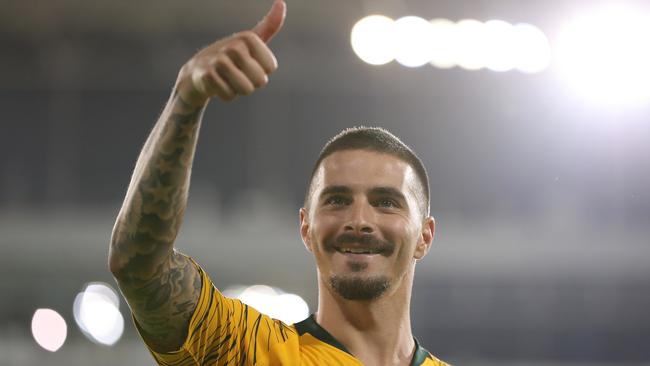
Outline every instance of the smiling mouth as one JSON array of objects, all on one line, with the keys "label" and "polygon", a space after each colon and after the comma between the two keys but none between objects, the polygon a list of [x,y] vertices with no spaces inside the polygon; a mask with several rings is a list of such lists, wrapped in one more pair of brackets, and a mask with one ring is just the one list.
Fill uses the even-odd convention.
[{"label": "smiling mouth", "polygon": [[336,248],[336,251],[343,254],[380,254],[380,251],[376,250],[377,249],[361,248]]}]

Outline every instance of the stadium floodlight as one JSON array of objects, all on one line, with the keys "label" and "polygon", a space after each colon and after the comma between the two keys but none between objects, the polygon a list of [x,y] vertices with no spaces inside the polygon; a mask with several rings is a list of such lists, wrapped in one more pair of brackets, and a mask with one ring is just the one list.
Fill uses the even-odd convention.
[{"label": "stadium floodlight", "polygon": [[372,15],[363,18],[354,25],[351,32],[351,44],[352,48],[359,58],[365,62],[372,65],[382,65],[390,62],[395,58],[394,41],[395,33],[394,28],[395,20],[381,15]]},{"label": "stadium floodlight", "polygon": [[650,27],[650,15],[626,8],[612,7],[600,9],[577,18],[563,28],[558,39],[557,66],[564,78],[575,91],[584,97],[601,103],[617,105],[625,104],[645,103],[650,101]]},{"label": "stadium floodlight", "polygon": [[457,53],[457,65],[468,70],[478,70],[486,66],[486,56],[488,52],[487,47],[485,23],[472,19],[466,19],[459,21],[456,25],[456,31]]},{"label": "stadium floodlight", "polygon": [[537,73],[547,69],[550,64],[551,58],[551,48],[547,36],[537,27],[533,25],[525,23],[519,23],[514,26],[516,41],[515,40],[517,52],[516,68],[523,73]]},{"label": "stadium floodlight", "polygon": [[431,61],[432,55],[431,38],[432,40],[431,25],[427,20],[414,16],[406,16],[395,21],[394,29],[395,35],[395,58],[397,62],[406,67],[419,67],[424,65]]},{"label": "stadium floodlight", "polygon": [[516,69],[525,73],[535,73],[544,70],[549,66],[551,58],[551,49],[548,37],[538,28],[530,24],[522,23],[514,25],[501,20],[492,20],[485,22],[472,19],[463,19],[456,23],[446,19],[439,18],[428,21],[416,16],[407,16],[394,20],[382,15],[372,15],[361,19],[354,26],[351,33],[351,42],[354,52],[365,62],[374,65],[386,64],[394,59],[403,66],[418,67],[429,63],[437,68],[447,69],[457,66],[469,70],[478,70],[484,68],[498,72],[502,72]]},{"label": "stadium floodlight", "polygon": [[435,67],[445,69],[455,67],[457,60],[456,49],[457,45],[456,36],[456,24],[450,20],[441,18],[437,18],[430,21],[430,29],[431,39],[428,46],[431,47],[431,59],[430,63]]},{"label": "stadium floodlight", "polygon": [[514,69],[517,65],[517,47],[516,40],[517,40],[515,27],[510,23],[500,20],[491,20],[486,22],[484,26],[486,50],[485,61],[485,67],[493,71],[500,72],[508,71]]}]

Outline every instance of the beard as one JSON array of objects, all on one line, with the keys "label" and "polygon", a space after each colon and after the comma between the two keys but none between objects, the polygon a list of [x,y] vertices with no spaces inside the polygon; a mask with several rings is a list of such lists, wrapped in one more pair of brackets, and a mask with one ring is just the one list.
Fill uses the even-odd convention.
[{"label": "beard", "polygon": [[351,275],[346,276],[332,275],[330,278],[330,284],[334,291],[346,300],[369,301],[374,300],[378,298],[389,289],[390,285],[389,279],[384,276],[379,276],[371,278],[363,278],[359,276]]},{"label": "beard", "polygon": [[[378,276],[365,278],[361,275],[335,275],[330,276],[329,281],[331,288],[338,294],[346,300],[369,301],[374,300],[378,298],[389,289],[390,285],[389,277],[383,276]],[[371,234],[356,235],[348,233],[345,233],[325,241],[324,246],[325,251],[332,253],[339,247],[346,243],[358,243],[367,248],[377,251],[379,255],[387,257],[391,256],[395,250],[395,243],[380,239]],[[367,263],[350,261],[348,265],[352,272],[362,272],[367,268]]]}]

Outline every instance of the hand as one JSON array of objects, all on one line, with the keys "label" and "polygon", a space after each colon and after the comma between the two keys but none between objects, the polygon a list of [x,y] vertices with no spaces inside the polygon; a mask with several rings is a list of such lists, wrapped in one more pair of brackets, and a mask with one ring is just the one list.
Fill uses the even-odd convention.
[{"label": "hand", "polygon": [[216,96],[225,101],[229,101],[240,95],[249,95],[268,82],[268,75],[277,69],[277,60],[267,45],[271,38],[279,31],[283,24],[286,12],[286,5],[283,0],[275,0],[271,8],[264,18],[251,30],[243,31],[217,41],[197,53],[182,67],[176,85],[178,93],[183,101],[193,106],[203,106],[211,97]]}]

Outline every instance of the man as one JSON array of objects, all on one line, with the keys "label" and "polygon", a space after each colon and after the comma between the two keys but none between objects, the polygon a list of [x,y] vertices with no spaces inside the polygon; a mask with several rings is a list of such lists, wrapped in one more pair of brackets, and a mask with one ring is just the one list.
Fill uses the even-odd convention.
[{"label": "man", "polygon": [[319,310],[303,322],[291,326],[274,320],[239,302],[222,296],[198,264],[172,248],[186,207],[191,168],[203,111],[209,99],[215,96],[224,101],[250,94],[268,82],[268,75],[277,68],[276,59],[266,44],[280,29],[284,20],[286,6],[282,0],[276,0],[268,14],[255,28],[218,41],[199,52],[181,68],[172,95],[140,154],[125,200],[114,227],[109,256],[110,268],[131,308],[136,326],[157,362],[163,365],[445,365],[418,345],[411,332],[409,308],[415,262],[428,252],[433,238],[435,222],[428,215],[428,181],[422,164],[409,148],[388,132],[374,128],[358,128],[345,131],[327,144],[315,166],[303,207],[300,211],[300,232],[305,245],[314,255],[317,266],[319,293]]}]

